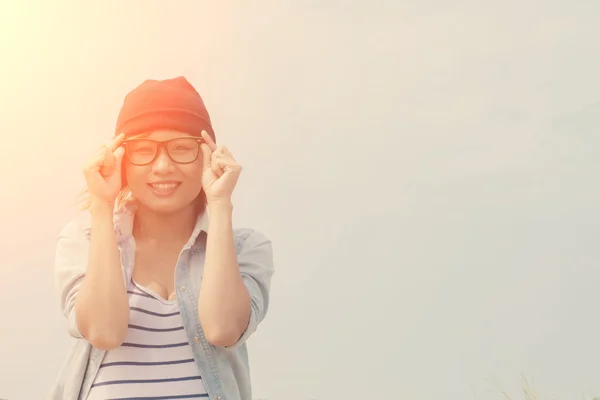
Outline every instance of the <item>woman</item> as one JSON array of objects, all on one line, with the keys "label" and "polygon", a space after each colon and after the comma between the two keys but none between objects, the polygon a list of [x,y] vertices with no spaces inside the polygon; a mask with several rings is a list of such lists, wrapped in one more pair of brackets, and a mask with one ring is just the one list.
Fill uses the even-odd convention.
[{"label": "woman", "polygon": [[209,115],[199,94],[184,77],[161,81],[147,80],[127,95],[118,118],[115,137],[84,168],[88,196],[89,221],[70,222],[60,233],[56,255],[56,279],[70,334],[77,339],[50,398],[58,400],[155,399],[252,400],[246,342],[267,313],[273,264],[271,243],[264,235],[254,230],[232,228],[232,194],[242,168],[225,146],[216,146]]}]

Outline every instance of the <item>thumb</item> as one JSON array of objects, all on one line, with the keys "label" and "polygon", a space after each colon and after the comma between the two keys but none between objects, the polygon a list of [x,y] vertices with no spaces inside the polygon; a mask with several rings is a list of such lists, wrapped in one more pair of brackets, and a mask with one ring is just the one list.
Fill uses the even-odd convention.
[{"label": "thumb", "polygon": [[211,163],[212,151],[208,145],[202,142],[201,147],[203,159],[203,170],[206,170],[211,168]]},{"label": "thumb", "polygon": [[114,167],[115,171],[121,171],[122,167],[122,162],[125,151],[124,147],[120,146],[114,151],[115,161],[115,165]]}]

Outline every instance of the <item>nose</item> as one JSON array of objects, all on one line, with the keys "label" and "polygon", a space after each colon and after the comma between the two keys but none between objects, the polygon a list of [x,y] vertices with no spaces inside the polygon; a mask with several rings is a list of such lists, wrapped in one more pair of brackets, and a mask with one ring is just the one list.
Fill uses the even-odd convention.
[{"label": "nose", "polygon": [[158,153],[152,165],[152,170],[154,174],[161,175],[165,175],[174,171],[174,166],[172,161],[168,155],[165,148],[158,149]]}]

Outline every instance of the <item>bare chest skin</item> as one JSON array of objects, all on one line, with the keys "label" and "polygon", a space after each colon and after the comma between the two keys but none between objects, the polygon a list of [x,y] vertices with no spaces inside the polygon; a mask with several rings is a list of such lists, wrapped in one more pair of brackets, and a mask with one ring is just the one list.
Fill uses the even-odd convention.
[{"label": "bare chest skin", "polygon": [[174,284],[174,272],[177,261],[182,245],[149,243],[138,243],[136,247],[133,275],[133,279],[140,285],[154,292],[165,300],[174,300],[176,295]]}]

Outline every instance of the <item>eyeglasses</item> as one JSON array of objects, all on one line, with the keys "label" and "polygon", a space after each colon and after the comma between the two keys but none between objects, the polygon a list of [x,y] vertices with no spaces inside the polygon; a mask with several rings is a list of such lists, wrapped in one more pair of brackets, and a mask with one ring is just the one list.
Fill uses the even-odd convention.
[{"label": "eyeglasses", "polygon": [[169,157],[173,162],[181,164],[186,164],[194,162],[198,158],[200,146],[203,140],[202,138],[188,137],[177,137],[164,141],[157,141],[143,138],[137,139],[129,139],[123,142],[127,158],[131,164],[138,166],[148,165],[155,160],[161,148],[165,148]]}]

